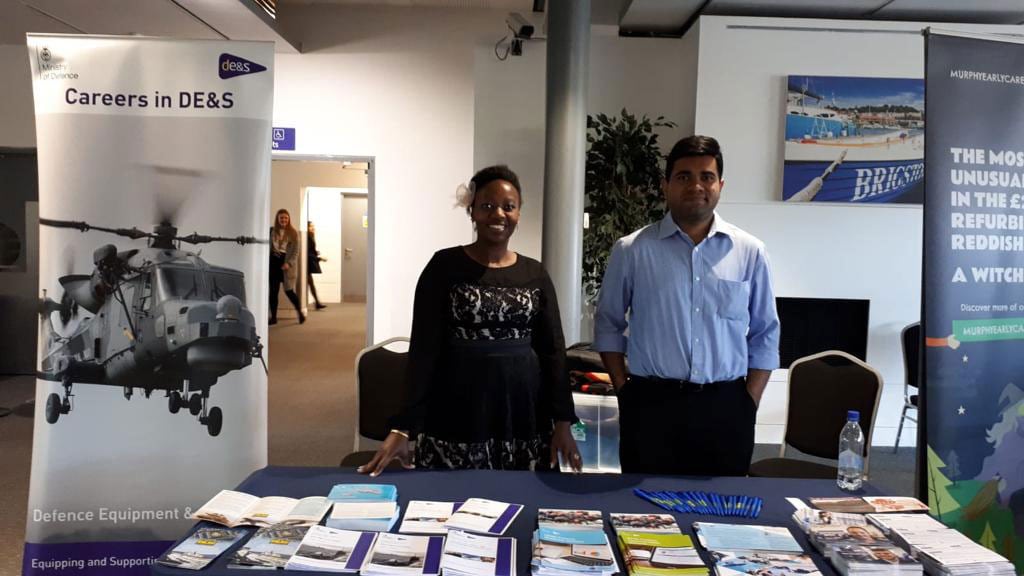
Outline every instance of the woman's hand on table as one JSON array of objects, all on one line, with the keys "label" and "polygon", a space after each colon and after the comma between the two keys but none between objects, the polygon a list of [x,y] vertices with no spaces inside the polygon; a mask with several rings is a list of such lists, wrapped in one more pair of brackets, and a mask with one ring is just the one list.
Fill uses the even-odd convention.
[{"label": "woman's hand on table", "polygon": [[357,473],[369,473],[371,477],[375,477],[382,473],[392,461],[398,460],[405,469],[415,469],[410,453],[408,436],[401,432],[392,431],[370,461],[366,464],[357,468]]},{"label": "woman's hand on table", "polygon": [[560,454],[564,462],[568,463],[572,470],[577,473],[582,472],[582,458],[578,450],[577,444],[572,436],[569,422],[565,421],[560,421],[555,423],[551,446],[551,467],[556,470],[559,466],[559,456]]}]

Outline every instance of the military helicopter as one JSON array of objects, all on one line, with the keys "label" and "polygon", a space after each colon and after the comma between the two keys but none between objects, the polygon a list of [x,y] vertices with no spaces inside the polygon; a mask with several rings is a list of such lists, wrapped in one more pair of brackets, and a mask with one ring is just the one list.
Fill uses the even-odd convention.
[{"label": "military helicopter", "polygon": [[[48,329],[46,350],[37,377],[64,385],[63,397],[53,392],[47,398],[45,416],[48,423],[55,424],[61,415],[72,411],[73,383],[122,386],[125,399],[130,399],[138,387],[148,399],[155,389],[164,391],[172,415],[185,407],[213,437],[220,433],[224,419],[220,407],[207,408],[211,387],[226,373],[247,367],[258,357],[267,369],[253,315],[245,306],[244,274],[239,271],[209,264],[198,254],[181,249],[182,242],[193,245],[215,242],[232,242],[242,245],[268,242],[264,239],[242,236],[232,238],[193,234],[179,237],[177,228],[165,217],[150,233],[136,228],[106,228],[82,222],[40,218],[41,226],[103,232],[136,240],[147,239],[147,246],[120,251],[110,243],[93,251],[94,271],[89,275],[69,274],[58,279],[64,291],[59,303],[44,295],[40,313]],[[56,314],[60,329],[53,323]]]}]

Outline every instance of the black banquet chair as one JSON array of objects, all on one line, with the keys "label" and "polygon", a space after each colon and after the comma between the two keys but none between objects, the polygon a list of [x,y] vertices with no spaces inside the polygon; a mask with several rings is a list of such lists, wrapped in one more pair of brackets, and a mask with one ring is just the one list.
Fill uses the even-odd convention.
[{"label": "black banquet chair", "polygon": [[919,389],[920,383],[919,367],[921,344],[921,329],[919,321],[905,327],[901,333],[901,340],[904,368],[904,402],[893,452],[897,453],[905,419],[917,423],[917,418],[906,415],[909,409],[917,410],[919,394],[911,394],[911,388]]},{"label": "black banquet chair", "polygon": [[[410,339],[403,337],[395,337],[361,350],[355,359],[355,379],[357,412],[353,451],[342,459],[340,467],[357,467],[370,462],[379,444],[390,434],[389,419],[402,409],[405,398],[405,381],[407,365],[407,345]],[[405,342],[405,352],[388,349]]]},{"label": "black banquet chair", "polygon": [[836,479],[838,466],[785,457],[788,445],[805,454],[838,461],[838,444],[840,432],[845,425],[848,410],[858,410],[860,414],[860,425],[864,433],[866,450],[864,472],[866,478],[869,469],[872,432],[883,382],[881,374],[868,364],[845,352],[832,350],[797,359],[790,367],[788,409],[784,436],[778,457],[761,460],[753,463],[750,468],[750,476]]}]

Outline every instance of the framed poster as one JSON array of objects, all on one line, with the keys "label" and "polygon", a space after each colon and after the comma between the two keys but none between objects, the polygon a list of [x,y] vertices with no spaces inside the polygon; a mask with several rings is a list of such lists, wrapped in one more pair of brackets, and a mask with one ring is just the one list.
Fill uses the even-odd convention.
[{"label": "framed poster", "polygon": [[783,200],[790,202],[890,203],[922,204],[924,191],[924,81],[919,79],[812,76],[788,76],[785,116]]}]

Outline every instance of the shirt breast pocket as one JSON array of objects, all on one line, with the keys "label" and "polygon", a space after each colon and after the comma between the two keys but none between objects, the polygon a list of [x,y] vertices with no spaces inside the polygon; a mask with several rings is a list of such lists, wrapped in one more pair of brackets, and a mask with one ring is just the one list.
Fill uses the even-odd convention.
[{"label": "shirt breast pocket", "polygon": [[738,281],[718,280],[716,288],[717,295],[718,315],[725,319],[749,322],[750,283],[746,281]]}]

